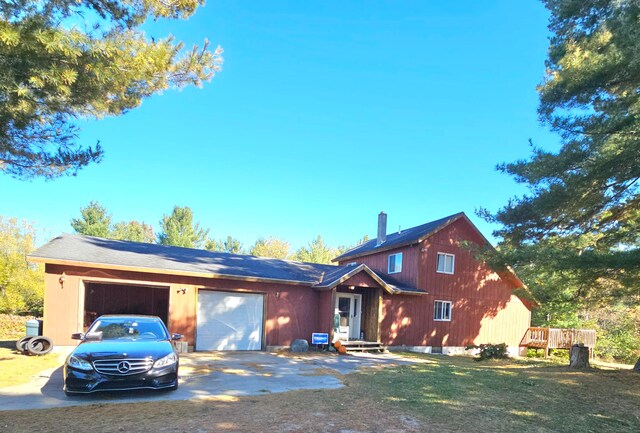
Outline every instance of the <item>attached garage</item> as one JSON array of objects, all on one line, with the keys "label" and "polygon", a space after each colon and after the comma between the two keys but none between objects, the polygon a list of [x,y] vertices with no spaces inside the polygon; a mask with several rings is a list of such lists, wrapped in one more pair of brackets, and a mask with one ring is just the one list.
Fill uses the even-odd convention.
[{"label": "attached garage", "polygon": [[168,287],[137,285],[131,285],[84,281],[84,305],[83,324],[84,330],[98,317],[104,314],[138,314],[159,316],[166,324],[168,319],[169,301],[169,291]]},{"label": "attached garage", "polygon": [[203,290],[198,290],[196,342],[195,349],[199,351],[218,350],[263,350],[264,323],[264,294]]}]

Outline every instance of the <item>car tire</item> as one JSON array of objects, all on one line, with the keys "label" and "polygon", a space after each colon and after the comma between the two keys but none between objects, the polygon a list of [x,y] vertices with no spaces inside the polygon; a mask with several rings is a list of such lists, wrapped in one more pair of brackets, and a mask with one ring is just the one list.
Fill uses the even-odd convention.
[{"label": "car tire", "polygon": [[52,351],[53,347],[53,343],[51,339],[43,336],[34,337],[26,344],[26,348],[29,354],[34,355],[44,355]]},{"label": "car tire", "polygon": [[26,347],[29,341],[33,338],[35,338],[32,336],[27,336],[20,338],[16,343],[16,347],[18,351],[27,354],[27,349]]}]

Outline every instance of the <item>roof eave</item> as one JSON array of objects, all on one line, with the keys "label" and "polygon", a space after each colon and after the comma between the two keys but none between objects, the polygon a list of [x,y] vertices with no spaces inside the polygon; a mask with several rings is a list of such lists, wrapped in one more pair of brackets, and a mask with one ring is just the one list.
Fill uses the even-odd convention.
[{"label": "roof eave", "polygon": [[109,269],[126,271],[179,276],[197,277],[211,279],[224,279],[253,282],[275,283],[306,286],[312,286],[314,281],[291,280],[260,277],[243,276],[231,274],[224,274],[209,272],[201,272],[185,271],[169,269],[163,269],[147,267],[141,267],[111,264],[61,259],[46,258],[37,256],[27,255],[27,259],[32,262],[39,263],[59,265],[96,268],[101,269]]},{"label": "roof eave", "polygon": [[322,285],[322,283],[312,286],[313,288],[329,290],[334,288],[358,273],[364,271],[372,278],[386,291],[390,294],[394,294],[398,291],[393,288],[383,280],[373,271],[367,266],[363,264],[355,266],[353,270],[344,275],[340,278],[329,285]]}]

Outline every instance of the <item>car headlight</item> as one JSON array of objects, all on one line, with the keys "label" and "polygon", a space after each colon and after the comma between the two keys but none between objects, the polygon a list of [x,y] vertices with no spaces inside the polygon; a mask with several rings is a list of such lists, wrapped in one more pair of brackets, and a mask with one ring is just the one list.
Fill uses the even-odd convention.
[{"label": "car headlight", "polygon": [[168,366],[174,364],[178,361],[178,356],[174,353],[170,353],[170,354],[164,357],[157,360],[154,364],[154,368],[159,368]]},{"label": "car headlight", "polygon": [[91,364],[87,361],[79,358],[75,356],[71,355],[67,361],[67,365],[74,368],[82,370],[92,370],[93,368]]}]

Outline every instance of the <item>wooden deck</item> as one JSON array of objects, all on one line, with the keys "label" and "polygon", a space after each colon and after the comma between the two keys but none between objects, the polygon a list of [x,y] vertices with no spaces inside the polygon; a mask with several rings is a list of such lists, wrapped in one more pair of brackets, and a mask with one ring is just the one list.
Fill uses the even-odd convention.
[{"label": "wooden deck", "polygon": [[346,348],[347,352],[366,351],[375,351],[382,352],[386,351],[386,347],[379,342],[375,342],[360,340],[350,340],[346,341],[344,340],[340,340],[341,344]]},{"label": "wooden deck", "polygon": [[545,349],[545,356],[549,356],[549,349],[569,349],[576,344],[581,344],[589,348],[591,355],[596,342],[596,330],[574,329],[544,328],[540,327],[530,327],[525,333],[520,343],[521,347],[541,349]]}]

